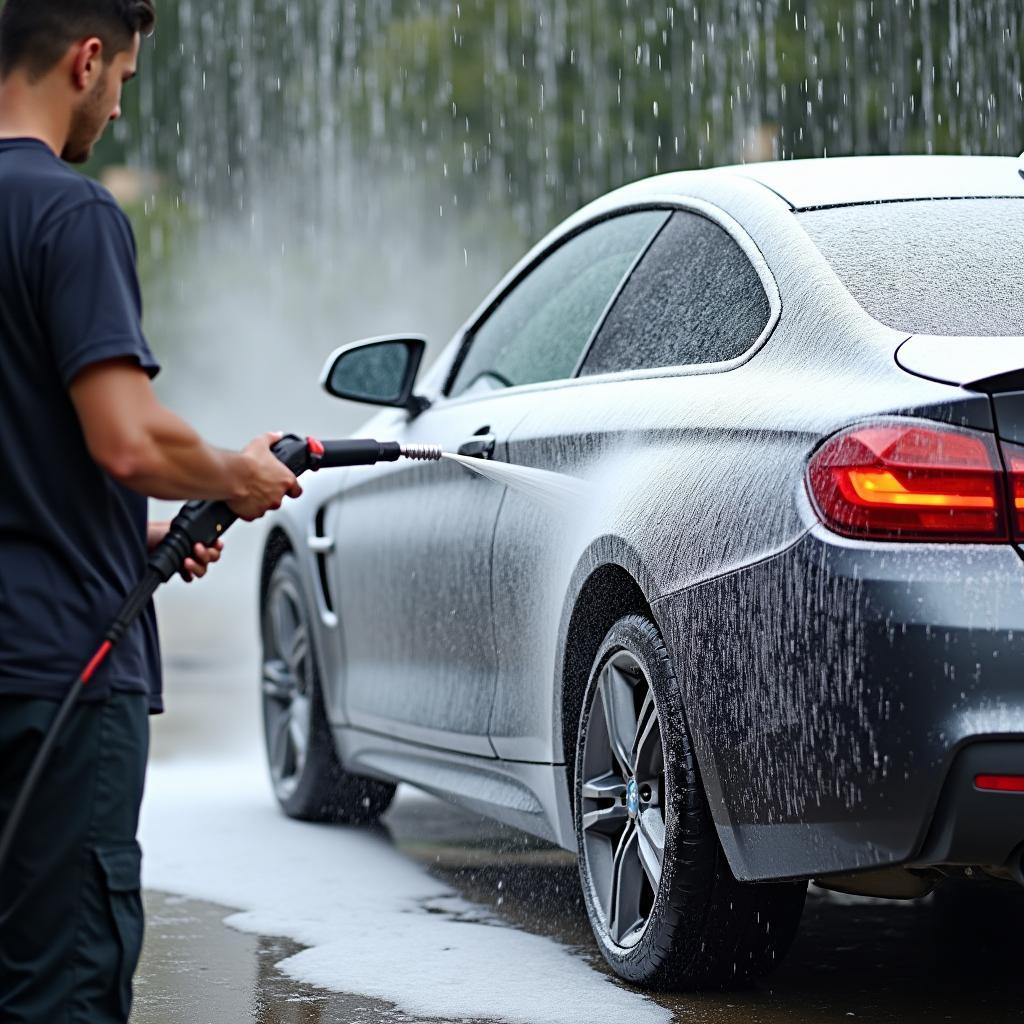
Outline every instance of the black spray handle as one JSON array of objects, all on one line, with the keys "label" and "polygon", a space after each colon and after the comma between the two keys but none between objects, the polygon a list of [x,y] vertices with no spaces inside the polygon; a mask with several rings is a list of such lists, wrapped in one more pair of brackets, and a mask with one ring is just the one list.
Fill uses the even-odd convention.
[{"label": "black spray handle", "polygon": [[[183,568],[186,559],[191,557],[195,545],[213,546],[239,518],[223,501],[193,501],[186,503],[173,521],[166,537],[150,555],[149,568],[158,576],[161,583],[166,582]],[[272,445],[271,452],[297,476],[305,472],[326,468],[373,465],[379,462],[395,462],[405,454],[412,458],[425,458],[419,451],[407,453],[398,443],[362,439],[321,442],[314,438],[302,438],[289,433]]]},{"label": "black spray handle", "polygon": [[[191,557],[196,544],[213,546],[239,518],[224,501],[190,501],[183,506],[173,521],[166,537],[150,555],[149,566],[159,575],[161,582],[166,582],[183,568],[186,559]],[[285,435],[271,447],[271,452],[297,476],[306,471],[318,468],[321,445],[313,439],[302,439],[295,435]]]}]

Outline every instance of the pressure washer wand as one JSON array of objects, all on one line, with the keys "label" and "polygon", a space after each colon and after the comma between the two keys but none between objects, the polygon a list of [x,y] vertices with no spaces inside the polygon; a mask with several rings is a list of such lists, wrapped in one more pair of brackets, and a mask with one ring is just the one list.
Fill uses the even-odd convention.
[{"label": "pressure washer wand", "polygon": [[[209,547],[215,544],[239,518],[225,503],[217,501],[193,501],[184,505],[173,521],[165,538],[150,555],[144,576],[130,593],[108,629],[100,646],[74,682],[60,706],[36,755],[0,836],[0,877],[3,872],[19,827],[65,725],[81,694],[109,655],[148,605],[157,590],[181,570],[197,543]],[[402,446],[396,443],[371,440],[320,441],[287,434],[272,446],[272,453],[296,475],[325,468],[365,466],[407,458],[418,461],[440,461],[443,449],[429,445]]]}]

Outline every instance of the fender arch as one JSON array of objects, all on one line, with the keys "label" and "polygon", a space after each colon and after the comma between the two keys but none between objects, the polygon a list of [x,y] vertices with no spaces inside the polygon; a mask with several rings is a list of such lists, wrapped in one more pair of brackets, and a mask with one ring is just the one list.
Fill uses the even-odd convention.
[{"label": "fender arch", "polygon": [[559,631],[559,641],[554,684],[554,736],[561,738],[561,758],[565,765],[571,803],[574,783],[575,755],[579,717],[594,657],[612,625],[626,614],[639,613],[645,615],[661,629],[654,607],[658,597],[652,578],[636,551],[620,538],[602,537],[592,544],[577,563],[563,607]]}]

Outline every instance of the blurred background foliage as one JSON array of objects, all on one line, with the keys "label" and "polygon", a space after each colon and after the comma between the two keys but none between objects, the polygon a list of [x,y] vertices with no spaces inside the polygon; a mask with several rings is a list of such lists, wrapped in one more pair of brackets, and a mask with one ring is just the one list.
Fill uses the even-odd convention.
[{"label": "blurred background foliage", "polygon": [[365,166],[366,171],[422,177],[451,200],[464,194],[514,206],[519,222],[534,235],[588,199],[633,178],[668,170],[759,159],[883,152],[1016,152],[1021,144],[1022,7],[1017,0],[450,0],[222,0],[215,5],[181,0],[164,4],[131,115],[103,159],[139,162],[178,184],[190,201],[245,210],[248,192],[261,181],[291,174],[329,186],[340,160]]}]

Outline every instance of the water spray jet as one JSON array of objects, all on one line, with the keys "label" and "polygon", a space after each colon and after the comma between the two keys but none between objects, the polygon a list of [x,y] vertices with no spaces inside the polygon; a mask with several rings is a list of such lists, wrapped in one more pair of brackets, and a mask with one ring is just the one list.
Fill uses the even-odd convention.
[{"label": "water spray jet", "polygon": [[495,482],[507,485],[539,503],[561,512],[576,506],[587,496],[588,485],[579,478],[546,470],[476,457],[444,452],[442,458],[452,461],[479,475]]}]

